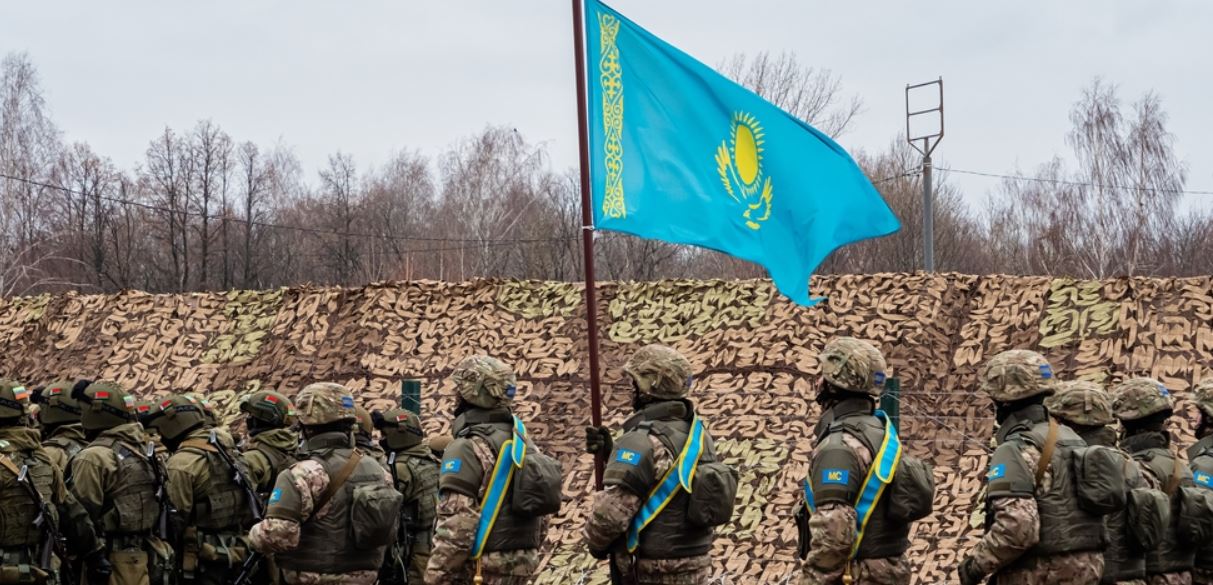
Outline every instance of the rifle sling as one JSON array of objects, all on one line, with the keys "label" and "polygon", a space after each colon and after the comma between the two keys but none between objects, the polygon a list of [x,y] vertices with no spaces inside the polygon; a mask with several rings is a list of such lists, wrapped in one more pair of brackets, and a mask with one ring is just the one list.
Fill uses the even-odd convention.
[{"label": "rifle sling", "polygon": [[1048,431],[1039,462],[1035,473],[1036,485],[1039,486],[1043,479],[1049,467],[1056,448],[1059,432],[1059,425],[1055,419],[1050,418]]},{"label": "rifle sling", "polygon": [[20,470],[12,460],[6,455],[0,453],[0,464],[6,469],[12,472],[15,478],[20,476]]},{"label": "rifle sling", "polygon": [[355,470],[362,458],[362,454],[359,450],[354,450],[350,458],[346,463],[331,479],[329,484],[317,500],[312,512],[313,516],[326,506],[329,502],[343,486]]}]

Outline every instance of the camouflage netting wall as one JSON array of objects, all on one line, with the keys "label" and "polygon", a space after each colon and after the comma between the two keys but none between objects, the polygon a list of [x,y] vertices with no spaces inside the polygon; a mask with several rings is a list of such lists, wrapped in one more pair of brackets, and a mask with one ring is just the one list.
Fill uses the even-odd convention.
[{"label": "camouflage netting wall", "polygon": [[[993,353],[1012,347],[1043,348],[1060,374],[1109,381],[1131,373],[1158,377],[1184,401],[1190,385],[1208,375],[1213,347],[1213,279],[1127,279],[1085,282],[1034,277],[875,275],[817,278],[813,290],[830,298],[816,309],[796,308],[763,281],[603,284],[600,290],[606,401],[610,422],[617,425],[625,416],[630,395],[617,367],[639,345],[660,340],[688,354],[698,371],[694,397],[726,459],[741,470],[743,481],[734,523],[722,530],[714,551],[720,583],[793,583],[795,531],[790,518],[818,410],[806,397],[817,371],[814,354],[830,336],[846,333],[878,342],[903,385],[903,434],[910,450],[935,462],[939,490],[934,517],[917,525],[913,550],[919,584],[951,581],[958,551],[970,546],[969,512],[980,483],[992,419],[988,402],[973,392],[978,366]],[[400,378],[423,377],[428,431],[443,431],[453,400],[445,377],[459,359],[478,351],[493,354],[513,364],[521,379],[518,409],[542,447],[564,460],[566,509],[553,523],[540,584],[605,583],[606,577],[579,544],[591,488],[592,461],[579,451],[589,407],[584,312],[580,286],[562,283],[478,281],[459,284],[424,282],[374,285],[359,289],[300,288],[271,291],[176,295],[46,296],[0,300],[0,374],[36,383],[64,375],[114,378],[148,395],[183,390],[205,391],[233,418],[237,394],[271,386],[292,394],[310,380],[333,380],[350,386],[373,408],[386,408],[397,398]]]}]

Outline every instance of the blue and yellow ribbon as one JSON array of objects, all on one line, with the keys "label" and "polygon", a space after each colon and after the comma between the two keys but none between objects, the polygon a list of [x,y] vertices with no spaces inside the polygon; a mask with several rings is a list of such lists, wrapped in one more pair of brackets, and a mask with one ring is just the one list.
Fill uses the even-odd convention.
[{"label": "blue and yellow ribbon", "polygon": [[471,559],[478,560],[482,555],[488,538],[496,522],[505,500],[505,495],[509,489],[515,469],[521,469],[525,459],[526,447],[526,429],[520,418],[514,417],[512,437],[503,444],[497,456],[480,508],[480,516],[471,554]]},{"label": "blue and yellow ribbon", "polygon": [[[901,458],[902,446],[897,432],[888,416],[882,410],[876,410],[873,414],[885,424],[884,438],[864,481],[858,497],[854,505],[857,515],[857,535],[849,556],[853,560],[858,552],[864,536],[864,532],[886,487],[892,482]],[[810,481],[804,480],[802,485],[804,494],[804,504],[811,513],[816,513],[816,508],[813,490]]]},{"label": "blue and yellow ribbon", "polygon": [[696,414],[693,419],[689,435],[678,457],[660,482],[651,490],[637,515],[633,519],[628,530],[626,544],[629,552],[635,552],[639,545],[640,534],[665,508],[681,489],[688,493],[692,493],[692,484],[702,450],[704,429],[701,421]]}]

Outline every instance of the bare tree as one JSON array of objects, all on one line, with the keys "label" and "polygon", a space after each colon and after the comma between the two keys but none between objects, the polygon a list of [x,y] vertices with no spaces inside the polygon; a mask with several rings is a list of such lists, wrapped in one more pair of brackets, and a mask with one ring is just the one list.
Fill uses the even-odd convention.
[{"label": "bare tree", "polygon": [[333,242],[327,246],[327,258],[336,282],[345,285],[351,284],[359,263],[359,249],[354,236],[360,198],[357,172],[353,158],[349,154],[338,152],[328,158],[328,167],[320,172],[322,187],[323,205],[328,209],[331,218],[329,225],[336,235],[332,237]]},{"label": "bare tree", "polygon": [[863,108],[858,96],[847,97],[843,95],[839,78],[828,70],[819,69],[802,64],[794,53],[786,52],[774,55],[768,52],[762,52],[751,57],[741,54],[735,55],[718,68],[722,74],[736,81],[787,112],[835,138],[840,137]]}]

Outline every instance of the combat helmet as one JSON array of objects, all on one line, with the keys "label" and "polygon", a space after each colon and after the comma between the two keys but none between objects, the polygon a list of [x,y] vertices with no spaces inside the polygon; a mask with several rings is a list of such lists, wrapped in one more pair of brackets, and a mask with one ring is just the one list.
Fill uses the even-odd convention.
[{"label": "combat helmet", "polygon": [[417,414],[402,408],[396,408],[383,412],[375,411],[371,415],[375,428],[380,429],[386,449],[397,451],[409,448],[421,443],[424,436],[420,420]]},{"label": "combat helmet", "polygon": [[1194,388],[1193,395],[1193,401],[1197,407],[1204,415],[1208,421],[1213,421],[1213,379],[1203,381]]},{"label": "combat helmet", "polygon": [[186,393],[182,395],[198,404],[201,408],[207,424],[211,426],[218,426],[218,420],[217,413],[212,402],[203,395],[196,393]]},{"label": "combat helmet", "polygon": [[884,357],[876,347],[865,341],[851,337],[838,337],[828,342],[818,356],[823,379],[833,387],[848,392],[867,395],[878,399],[883,392],[887,366]]},{"label": "combat helmet", "polygon": [[362,406],[356,403],[354,411],[356,420],[355,427],[355,433],[369,437],[373,436],[374,425],[371,414]]},{"label": "combat helmet", "polygon": [[1009,403],[1053,392],[1055,382],[1052,367],[1043,355],[1029,350],[1016,349],[1002,352],[992,357],[986,364],[981,373],[980,380],[981,389],[985,392],[996,402]]},{"label": "combat helmet", "polygon": [[1071,424],[1089,427],[1100,427],[1109,425],[1115,422],[1109,393],[1099,384],[1089,381],[1078,380],[1055,383],[1054,394],[1045,399],[1044,405],[1050,414]]},{"label": "combat helmet", "polygon": [[478,407],[489,409],[507,404],[514,397],[516,390],[516,377],[512,370],[500,360],[484,355],[477,355],[465,359],[458,364],[450,376],[455,383],[456,391],[464,401]]},{"label": "combat helmet", "polygon": [[17,424],[28,414],[30,403],[30,392],[20,383],[13,380],[0,379],[0,422],[6,425]]},{"label": "combat helmet", "polygon": [[82,410],[80,402],[72,396],[74,386],[81,385],[86,388],[90,380],[59,380],[49,384],[30,398],[36,403],[42,405],[39,415],[39,420],[44,426],[51,427],[60,425],[77,423],[81,421]]},{"label": "combat helmet", "polygon": [[260,426],[267,428],[284,428],[291,425],[294,414],[294,408],[290,399],[284,395],[271,390],[262,390],[243,397],[239,405],[240,411],[259,422]]},{"label": "combat helmet", "polygon": [[623,370],[634,382],[639,392],[643,395],[651,396],[658,399],[678,399],[686,396],[692,384],[692,365],[683,355],[673,348],[658,344],[651,344],[638,349],[625,363]]},{"label": "combat helmet", "polygon": [[1136,421],[1160,413],[1169,413],[1173,412],[1174,405],[1172,396],[1166,387],[1158,381],[1150,378],[1133,378],[1119,384],[1114,390],[1113,409],[1117,418],[1123,421]]},{"label": "combat helmet", "polygon": [[149,427],[155,429],[166,442],[172,443],[177,441],[193,430],[208,425],[204,406],[195,397],[187,395],[172,395],[157,402],[148,416],[145,423]]},{"label": "combat helmet", "polygon": [[344,386],[334,383],[325,382],[310,384],[302,389],[296,397],[297,410],[299,422],[305,426],[316,426],[342,422],[352,423],[356,420],[354,398]]},{"label": "combat helmet", "polygon": [[119,384],[113,381],[97,381],[89,384],[83,389],[74,388],[72,397],[83,404],[81,422],[84,429],[90,431],[105,430],[136,421],[135,397],[129,393]]}]

